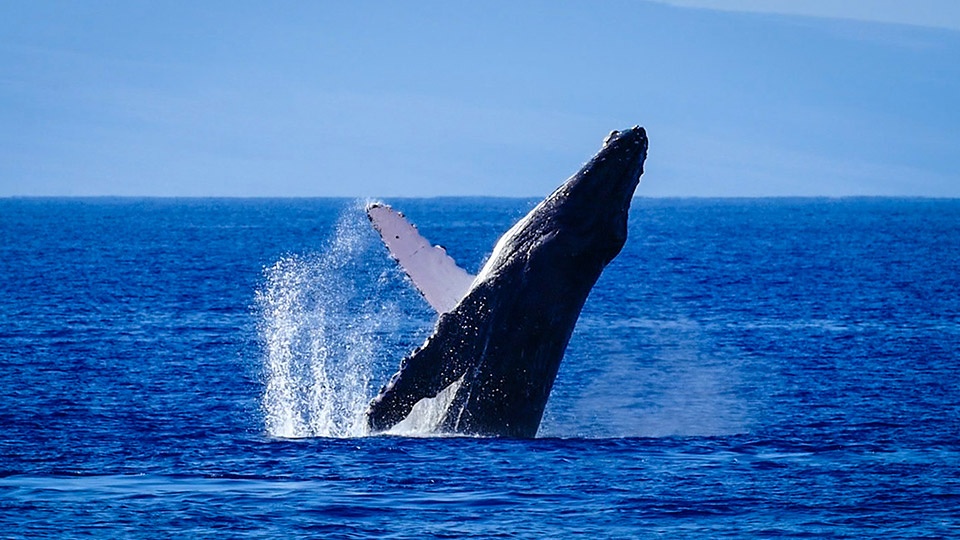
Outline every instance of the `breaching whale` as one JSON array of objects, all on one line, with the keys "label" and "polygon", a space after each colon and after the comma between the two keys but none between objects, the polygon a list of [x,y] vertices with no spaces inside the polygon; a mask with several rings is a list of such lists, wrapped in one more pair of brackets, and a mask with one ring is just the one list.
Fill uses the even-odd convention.
[{"label": "breaching whale", "polygon": [[576,322],[587,297],[605,266],[619,253],[626,241],[628,208],[643,171],[648,145],[645,129],[638,126],[609,134],[598,153],[577,172],[504,234],[475,278],[458,267],[442,248],[431,246],[403,216],[385,205],[373,204],[366,211],[389,249],[427,300],[440,314],[432,335],[402,361],[398,371],[368,406],[366,413],[367,426],[373,433],[385,431],[404,419],[420,399],[436,397],[441,391],[454,392],[437,428],[444,433],[525,438],[535,437],[561,361]]}]

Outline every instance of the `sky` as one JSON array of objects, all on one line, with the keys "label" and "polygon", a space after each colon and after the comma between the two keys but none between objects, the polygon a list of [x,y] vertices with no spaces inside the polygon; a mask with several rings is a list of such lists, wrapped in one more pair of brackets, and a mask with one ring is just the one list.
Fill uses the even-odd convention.
[{"label": "sky", "polygon": [[640,124],[648,130],[650,149],[638,197],[871,196],[960,197],[960,2],[949,0],[804,0],[661,0],[478,2],[298,2],[89,0],[0,3],[0,196],[353,197],[494,196],[539,197],[549,193],[596,152],[608,132]]}]

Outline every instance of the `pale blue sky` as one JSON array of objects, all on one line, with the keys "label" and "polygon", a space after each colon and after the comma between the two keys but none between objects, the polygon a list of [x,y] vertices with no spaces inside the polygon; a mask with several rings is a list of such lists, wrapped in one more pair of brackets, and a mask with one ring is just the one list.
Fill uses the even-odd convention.
[{"label": "pale blue sky", "polygon": [[960,197],[960,3],[953,0],[810,2],[726,0],[535,2],[151,2],[115,1],[0,3],[0,195],[327,196],[386,197],[448,195],[544,196],[589,158],[610,130],[640,124],[649,129],[650,153],[638,196],[905,195]]}]

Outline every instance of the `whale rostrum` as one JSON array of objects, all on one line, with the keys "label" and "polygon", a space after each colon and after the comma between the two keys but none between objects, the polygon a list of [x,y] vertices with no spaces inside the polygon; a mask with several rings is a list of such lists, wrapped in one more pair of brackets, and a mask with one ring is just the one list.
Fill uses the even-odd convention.
[{"label": "whale rostrum", "polygon": [[643,170],[648,144],[645,130],[637,125],[629,130],[611,132],[596,155],[501,237],[476,278],[459,268],[441,248],[431,246],[402,215],[381,203],[368,206],[368,215],[392,254],[430,304],[440,313],[434,331],[425,343],[402,360],[399,369],[370,404],[366,413],[367,426],[373,433],[385,431],[402,421],[421,399],[437,397],[444,389],[453,393],[436,429],[444,433],[529,438],[536,434],[563,355],[586,298],[607,264],[620,252],[626,240],[628,209]]}]

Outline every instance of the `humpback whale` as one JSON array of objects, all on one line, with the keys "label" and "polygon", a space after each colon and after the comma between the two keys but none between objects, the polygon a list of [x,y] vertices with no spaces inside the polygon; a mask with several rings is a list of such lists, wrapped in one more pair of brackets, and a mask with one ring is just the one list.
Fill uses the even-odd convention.
[{"label": "humpback whale", "polygon": [[432,247],[401,214],[382,204],[369,205],[368,215],[392,254],[430,304],[440,313],[433,332],[420,347],[403,359],[397,372],[375,397],[364,414],[371,433],[384,432],[404,419],[421,399],[452,393],[437,427],[441,432],[467,435],[530,438],[535,436],[570,336],[589,293],[605,266],[620,252],[626,240],[628,208],[643,171],[648,144],[645,130],[639,126],[611,133],[593,158],[504,234],[475,278],[459,268],[441,247]]}]

